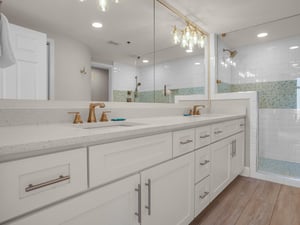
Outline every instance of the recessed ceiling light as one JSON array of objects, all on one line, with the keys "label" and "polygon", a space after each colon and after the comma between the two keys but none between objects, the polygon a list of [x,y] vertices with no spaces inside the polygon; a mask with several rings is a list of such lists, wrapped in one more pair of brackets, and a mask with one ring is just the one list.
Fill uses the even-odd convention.
[{"label": "recessed ceiling light", "polygon": [[193,63],[196,65],[200,65],[202,63],[198,62]]},{"label": "recessed ceiling light", "polygon": [[260,38],[267,37],[268,35],[268,33],[264,33],[266,32],[257,34],[257,37]]},{"label": "recessed ceiling light", "polygon": [[298,46],[292,46],[288,49],[293,50],[298,49],[300,47]]},{"label": "recessed ceiling light", "polygon": [[188,49],[187,48],[186,53],[192,53],[194,51],[192,49]]},{"label": "recessed ceiling light", "polygon": [[79,2],[85,2],[87,0],[79,0]]},{"label": "recessed ceiling light", "polygon": [[149,60],[145,59],[141,61],[144,63],[149,63]]},{"label": "recessed ceiling light", "polygon": [[92,23],[92,26],[95,28],[102,28],[103,27],[102,23],[97,22],[93,22],[95,23]]}]

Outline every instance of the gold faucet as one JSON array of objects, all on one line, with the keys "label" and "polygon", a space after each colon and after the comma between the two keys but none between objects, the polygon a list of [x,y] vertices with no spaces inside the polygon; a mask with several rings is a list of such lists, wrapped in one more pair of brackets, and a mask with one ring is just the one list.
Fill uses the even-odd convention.
[{"label": "gold faucet", "polygon": [[200,115],[200,109],[197,108],[203,108],[201,109],[205,108],[205,105],[195,105],[193,106],[192,115]]},{"label": "gold faucet", "polygon": [[96,119],[95,112],[95,108],[99,106],[100,108],[104,108],[105,106],[105,104],[103,103],[91,103],[89,106],[89,115],[87,123],[88,122],[94,122],[98,121]]}]

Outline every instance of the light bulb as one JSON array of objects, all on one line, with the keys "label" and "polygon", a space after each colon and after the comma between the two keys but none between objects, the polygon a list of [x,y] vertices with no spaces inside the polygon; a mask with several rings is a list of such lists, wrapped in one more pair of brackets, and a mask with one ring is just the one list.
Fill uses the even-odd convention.
[{"label": "light bulb", "polygon": [[189,41],[188,46],[189,49],[192,50],[193,50],[194,46],[194,43],[191,41]]},{"label": "light bulb", "polygon": [[201,36],[198,43],[199,47],[204,48],[205,40],[204,41],[204,36]]},{"label": "light bulb", "polygon": [[174,44],[176,44],[176,45],[180,43],[180,37],[177,30],[176,26],[174,26],[173,35]]},{"label": "light bulb", "polygon": [[115,0],[115,3],[119,3],[119,0]]},{"label": "light bulb", "polygon": [[189,25],[185,28],[185,35],[187,40],[191,39],[190,38],[190,33],[191,31]]},{"label": "light bulb", "polygon": [[192,37],[193,35],[193,40],[194,44],[197,44],[198,42],[198,36],[197,32],[194,31]]},{"label": "light bulb", "polygon": [[107,0],[99,0],[99,5],[101,9],[103,12],[107,11],[108,7],[108,5]]}]

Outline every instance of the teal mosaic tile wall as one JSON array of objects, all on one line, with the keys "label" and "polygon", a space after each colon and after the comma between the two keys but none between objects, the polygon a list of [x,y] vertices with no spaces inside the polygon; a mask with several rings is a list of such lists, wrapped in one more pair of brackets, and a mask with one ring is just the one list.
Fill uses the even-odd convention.
[{"label": "teal mosaic tile wall", "polygon": [[[156,90],[155,92],[151,91],[147,91],[141,92],[138,93],[138,97],[136,98],[136,102],[141,102],[150,103],[155,101],[157,103],[174,103],[174,99],[176,95],[187,95],[200,94],[204,94],[204,87],[194,87],[192,88],[188,88],[176,89],[172,90],[172,91],[171,95],[165,96],[163,94],[163,90]],[[127,91],[114,90],[113,93],[113,100],[116,102],[126,102],[127,98]]]},{"label": "teal mosaic tile wall", "polygon": [[127,100],[127,91],[117,90],[113,90],[113,101],[116,102],[126,102]]},{"label": "teal mosaic tile wall", "polygon": [[236,92],[247,91],[257,91],[259,100],[258,103],[260,108],[270,108],[293,109],[297,108],[297,80],[290,80],[288,81],[264,82],[257,83],[241,84],[218,84],[218,93]]}]

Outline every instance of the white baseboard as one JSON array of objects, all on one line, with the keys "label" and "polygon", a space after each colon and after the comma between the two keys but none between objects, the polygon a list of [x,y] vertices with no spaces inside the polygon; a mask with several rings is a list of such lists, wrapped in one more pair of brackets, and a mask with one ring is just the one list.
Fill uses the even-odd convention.
[{"label": "white baseboard", "polygon": [[240,175],[245,177],[249,177],[250,175],[250,167],[244,167],[244,169]]}]

